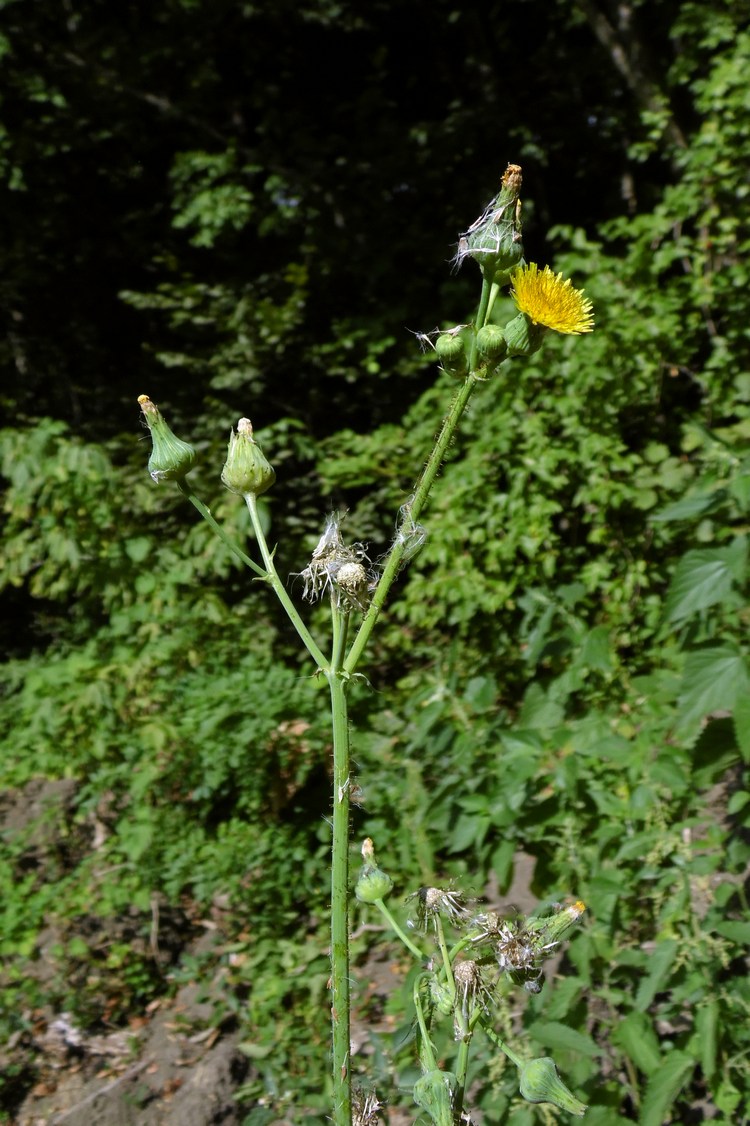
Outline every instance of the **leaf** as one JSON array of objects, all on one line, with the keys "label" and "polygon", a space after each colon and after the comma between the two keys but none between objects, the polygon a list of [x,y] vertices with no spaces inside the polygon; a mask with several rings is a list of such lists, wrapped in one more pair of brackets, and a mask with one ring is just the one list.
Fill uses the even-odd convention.
[{"label": "leaf", "polygon": [[641,1072],[649,1077],[661,1065],[662,1057],[652,1023],[646,1014],[633,1011],[615,1027],[612,1038]]},{"label": "leaf", "polygon": [[726,489],[719,489],[712,493],[683,498],[679,501],[660,510],[649,517],[651,522],[668,522],[693,518],[707,514],[716,510],[726,501],[728,494]]},{"label": "leaf", "polygon": [[696,1039],[699,1046],[701,1067],[706,1080],[710,1080],[716,1070],[717,1054],[717,1033],[719,1013],[719,1006],[716,998],[710,998],[706,1003],[699,1005],[696,1015],[695,1026]]},{"label": "leaf", "polygon": [[750,695],[740,695],[737,700],[733,712],[733,720],[736,738],[744,762],[750,762]]},{"label": "leaf", "polygon": [[714,929],[718,934],[730,940],[740,946],[746,946],[750,945],[750,922],[733,921],[729,920],[715,924]]},{"label": "leaf", "polygon": [[658,944],[648,962],[649,971],[646,977],[641,980],[635,1000],[635,1005],[638,1010],[645,1011],[651,1003],[655,995],[661,988],[667,979],[677,954],[677,943],[673,940],[667,940]]},{"label": "leaf", "polygon": [[598,1056],[602,1050],[595,1044],[592,1038],[556,1021],[534,1022],[529,1029],[529,1035],[544,1045],[553,1049],[572,1051],[590,1058]]},{"label": "leaf", "polygon": [[673,1051],[666,1057],[661,1066],[648,1081],[639,1119],[640,1126],[661,1126],[668,1117],[668,1113],[680,1091],[684,1087],[696,1064],[693,1058],[681,1051]]},{"label": "leaf", "polygon": [[684,668],[681,690],[678,700],[679,718],[679,729],[687,729],[711,713],[717,711],[733,711],[738,701],[743,700],[750,690],[750,678],[744,656],[736,646],[728,643],[722,646],[705,648],[688,653]]},{"label": "leaf", "polygon": [[665,607],[665,621],[673,623],[680,622],[708,607],[728,600],[732,593],[734,580],[743,572],[746,555],[746,541],[742,539],[740,548],[733,546],[726,548],[712,548],[690,551],[684,555],[676,567],[667,595]]}]

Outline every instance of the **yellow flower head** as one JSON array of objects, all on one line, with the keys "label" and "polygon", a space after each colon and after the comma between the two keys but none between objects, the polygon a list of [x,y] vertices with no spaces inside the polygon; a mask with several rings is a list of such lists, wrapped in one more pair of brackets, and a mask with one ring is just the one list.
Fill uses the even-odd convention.
[{"label": "yellow flower head", "polygon": [[578,334],[593,331],[593,315],[591,302],[584,296],[583,291],[574,289],[569,279],[564,281],[562,273],[555,275],[548,265],[541,272],[535,263],[519,267],[513,274],[511,296],[519,310],[530,318],[532,322],[563,334]]}]

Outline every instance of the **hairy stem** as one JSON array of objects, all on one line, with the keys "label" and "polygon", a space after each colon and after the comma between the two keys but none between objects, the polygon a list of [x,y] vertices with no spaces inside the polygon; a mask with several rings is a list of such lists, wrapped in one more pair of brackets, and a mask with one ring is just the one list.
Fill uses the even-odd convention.
[{"label": "hairy stem", "polygon": [[[333,829],[331,891],[332,1031],[333,1119],[334,1126],[351,1126],[351,1082],[349,1064],[350,1036],[349,941],[349,804],[350,752],[347,701],[346,691],[348,682],[335,666],[327,672],[330,687],[333,737]],[[346,626],[340,621],[337,628],[342,632]],[[334,609],[334,621],[340,612]]]},{"label": "hairy stem", "polygon": [[445,455],[477,381],[473,374],[469,374],[459,389],[444,420],[440,433],[419,480],[413,499],[404,509],[404,516],[393,545],[387,556],[384,569],[367,611],[347,657],[344,667],[349,676],[355,671],[391,587],[400,569],[408,542],[407,535],[421,513]]},{"label": "hairy stem", "polygon": [[254,532],[266,569],[262,574],[267,578],[300,638],[319,669],[324,669],[327,663],[323,654],[312,637],[291,600],[276,570],[273,560],[273,554],[269,551],[257,509],[257,498],[252,494],[246,494],[245,499],[250,515]]},{"label": "hairy stem", "polygon": [[424,954],[408,937],[396,921],[382,899],[375,901],[375,906],[381,913],[387,922],[404,944],[420,961],[424,961]]},{"label": "hairy stem", "polygon": [[259,577],[265,579],[269,577],[265,571],[260,567],[244,552],[234,543],[212,515],[209,508],[194,494],[188,485],[185,478],[176,482],[181,492],[193,505],[214,531],[218,537],[232,552],[238,558]]}]

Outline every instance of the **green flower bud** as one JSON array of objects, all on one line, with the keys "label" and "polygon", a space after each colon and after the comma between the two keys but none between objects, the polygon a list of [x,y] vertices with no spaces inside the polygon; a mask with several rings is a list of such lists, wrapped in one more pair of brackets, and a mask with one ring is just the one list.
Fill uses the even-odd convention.
[{"label": "green flower bud", "polygon": [[525,920],[524,928],[532,944],[539,940],[539,945],[543,947],[553,944],[558,944],[575,928],[586,909],[585,904],[579,900],[555,905],[554,913],[549,915],[532,917]]},{"label": "green flower bud", "polygon": [[449,1015],[453,1013],[454,1007],[454,996],[447,984],[439,982],[436,978],[431,978],[429,986],[430,996],[433,1003],[440,1013],[444,1015]]},{"label": "green flower bud", "polygon": [[384,871],[375,866],[365,865],[355,887],[355,894],[358,900],[367,903],[374,903],[385,898],[393,888],[393,881]]},{"label": "green flower bud", "polygon": [[460,376],[466,373],[468,364],[463,343],[459,335],[452,333],[446,333],[439,336],[435,343],[435,350],[444,370],[450,374]]},{"label": "green flower bud", "polygon": [[148,396],[140,395],[138,401],[151,434],[152,442],[152,451],[148,464],[148,471],[156,483],[166,480],[183,480],[192,468],[195,460],[195,450],[191,446],[177,438],[166,423],[158,409]]},{"label": "green flower bud", "polygon": [[371,838],[365,838],[362,845],[361,852],[365,863],[358,881],[355,887],[355,895],[361,902],[374,903],[386,897],[391,891],[393,883],[390,877],[377,866],[374,845]]},{"label": "green flower bud", "polygon": [[520,166],[509,164],[503,177],[500,192],[479,218],[460,239],[456,260],[459,266],[466,256],[475,258],[486,278],[503,285],[509,274],[522,260],[523,254],[520,213],[521,209],[520,196],[522,177]]},{"label": "green flower bud", "polygon": [[520,1091],[523,1098],[532,1103],[550,1103],[571,1114],[581,1117],[585,1114],[587,1107],[572,1094],[559,1077],[554,1061],[548,1057],[541,1057],[528,1062],[521,1068]]},{"label": "green flower bud", "polygon": [[229,490],[243,496],[247,495],[260,496],[272,486],[276,478],[275,472],[254,440],[252,426],[249,419],[244,418],[239,420],[236,433],[231,431],[227,457],[220,479]]},{"label": "green flower bud", "polygon": [[422,1075],[416,1082],[413,1089],[413,1097],[416,1104],[428,1114],[435,1126],[453,1126],[453,1111],[452,1107],[453,1093],[457,1085],[457,1080],[455,1075],[449,1072],[433,1070]]},{"label": "green flower bud", "polygon": [[484,362],[501,360],[507,353],[507,344],[503,329],[494,324],[486,324],[477,332],[477,346],[479,357]]},{"label": "green flower bud", "polygon": [[503,330],[507,345],[508,356],[530,355],[538,351],[541,346],[544,334],[547,330],[542,325],[534,324],[526,314],[520,313],[505,326]]}]

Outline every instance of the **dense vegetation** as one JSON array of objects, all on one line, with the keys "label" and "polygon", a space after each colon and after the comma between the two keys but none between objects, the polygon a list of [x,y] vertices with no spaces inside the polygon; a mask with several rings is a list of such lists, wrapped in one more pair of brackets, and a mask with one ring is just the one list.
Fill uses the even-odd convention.
[{"label": "dense vegetation", "polygon": [[[38,998],[24,969],[50,916],[65,934],[49,1001],[91,1023],[124,1020],[168,986],[145,949],[86,943],[92,922],[134,910],[147,934],[154,896],[194,920],[220,902],[234,951],[224,1004],[245,1026],[259,1075],[243,1096],[274,1095],[273,1114],[325,1114],[328,739],[319,687],[267,593],[251,582],[177,494],[150,484],[135,397],[147,391],[200,454],[195,487],[238,538],[248,535],[241,505],[218,484],[229,426],[249,414],[278,475],[266,509],[282,573],[302,571],[331,506],[348,507],[347,534],[384,551],[452,391],[412,334],[465,320],[476,298],[476,277],[448,266],[457,235],[482,211],[509,160],[523,165],[526,256],[565,271],[595,304],[597,331],[580,341],[558,339],[477,395],[427,510],[428,541],[402,579],[354,707],[362,804],[355,829],[373,837],[404,895],[426,881],[454,877],[469,888],[510,887],[517,854],[531,854],[538,898],[582,897],[591,913],[558,977],[518,1017],[591,1105],[587,1122],[748,1122],[746,945],[750,732],[748,517],[750,510],[750,181],[749,5],[744,1],[518,0],[487,6],[312,3],[300,6],[186,0],[110,6],[79,0],[60,7],[2,0],[0,38],[5,77],[0,128],[0,187],[5,224],[0,459],[3,495],[0,605],[8,653],[0,669],[0,783],[8,791],[41,777],[76,781],[54,864],[28,865],[29,841],[10,834],[0,854],[0,1020],[4,1037],[18,1031]],[[413,1064],[399,995],[392,1000],[396,1031],[366,1063],[393,1098]],[[487,1122],[539,1120],[492,1065],[476,1076]],[[10,1116],[20,1085],[0,1079],[0,1111]],[[176,957],[169,981],[203,971]]]}]

